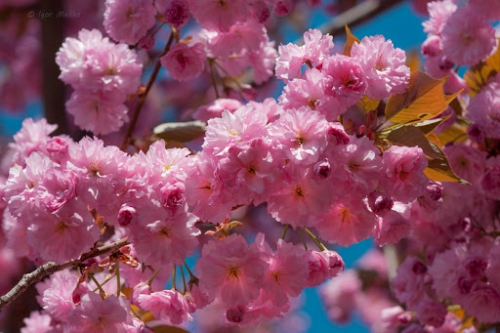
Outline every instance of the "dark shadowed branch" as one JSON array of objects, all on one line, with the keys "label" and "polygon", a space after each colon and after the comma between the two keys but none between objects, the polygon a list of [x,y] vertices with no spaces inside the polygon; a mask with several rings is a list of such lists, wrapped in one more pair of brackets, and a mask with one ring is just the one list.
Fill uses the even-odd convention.
[{"label": "dark shadowed branch", "polygon": [[[60,71],[58,66],[55,61],[56,53],[63,44],[65,20],[61,17],[46,19],[41,20],[42,70],[42,76],[43,80],[42,85],[43,103],[46,120],[50,123],[58,125],[58,129],[54,132],[54,135],[63,134],[68,134],[67,117],[65,111],[65,85],[59,78]],[[38,2],[42,12],[51,13],[59,13],[63,11],[63,0],[46,0]]]}]

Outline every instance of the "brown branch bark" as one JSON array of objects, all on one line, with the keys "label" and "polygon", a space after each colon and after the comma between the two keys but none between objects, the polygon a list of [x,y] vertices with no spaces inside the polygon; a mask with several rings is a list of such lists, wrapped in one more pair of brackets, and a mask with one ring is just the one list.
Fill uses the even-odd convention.
[{"label": "brown branch bark", "polygon": [[58,125],[58,129],[53,133],[55,135],[68,133],[67,118],[65,110],[65,87],[63,82],[59,80],[60,70],[55,61],[56,53],[63,43],[65,20],[58,14],[63,12],[64,9],[62,0],[44,0],[39,2],[41,12],[52,14],[51,17],[41,20],[42,70],[42,76],[43,80],[42,85],[43,103],[46,120],[50,123]]},{"label": "brown branch bark", "polygon": [[149,92],[158,75],[161,65],[160,58],[167,53],[172,45],[174,38],[175,33],[173,31],[170,36],[164,49],[158,58],[155,64],[153,71],[145,89],[144,94],[140,95],[136,106],[130,123],[125,134],[123,142],[121,146],[121,150],[126,151],[129,145],[131,138],[139,117],[139,115],[145,102]]},{"label": "brown branch bark", "polygon": [[0,298],[0,312],[9,304],[15,300],[27,290],[29,286],[58,271],[68,268],[77,267],[87,260],[104,254],[116,252],[118,250],[122,247],[129,244],[128,237],[115,242],[101,247],[92,249],[92,250],[81,255],[80,259],[67,262],[63,264],[56,264],[52,262],[47,263],[37,268],[35,271],[25,274],[17,284],[6,294]]},{"label": "brown branch bark", "polygon": [[352,28],[369,20],[389,9],[403,2],[403,0],[367,0],[350,9],[343,12],[335,17],[335,19],[319,28],[323,33],[327,33],[333,36],[341,35],[345,33],[345,24]]}]

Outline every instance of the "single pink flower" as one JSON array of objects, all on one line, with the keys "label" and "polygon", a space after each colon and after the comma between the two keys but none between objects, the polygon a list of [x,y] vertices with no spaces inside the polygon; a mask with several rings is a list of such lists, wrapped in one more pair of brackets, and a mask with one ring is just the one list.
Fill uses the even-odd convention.
[{"label": "single pink flower", "polygon": [[155,5],[159,12],[163,15],[165,22],[172,25],[176,28],[178,28],[184,25],[188,22],[190,15],[190,11],[189,4],[188,0],[155,0]]},{"label": "single pink flower", "polygon": [[374,230],[374,242],[380,246],[388,244],[395,244],[408,235],[410,231],[410,223],[398,213],[394,211],[388,211],[383,217],[379,217]]},{"label": "single pink flower", "polygon": [[325,77],[324,93],[337,99],[340,104],[342,109],[347,109],[347,107],[354,105],[357,101],[363,97],[368,87],[365,77],[365,74],[357,59],[338,54],[328,58],[323,62],[322,72]]},{"label": "single pink flower", "polygon": [[210,300],[217,298],[222,302],[225,307],[229,308],[247,304],[258,297],[264,276],[269,266],[262,259],[255,245],[248,245],[244,238],[239,235],[233,234],[220,241],[210,241],[202,248],[202,257],[197,261],[196,272],[200,280],[199,283],[200,291],[206,293]]},{"label": "single pink flower", "polygon": [[142,309],[150,311],[157,320],[166,320],[175,325],[179,325],[182,323],[192,319],[190,314],[188,302],[184,296],[175,290],[164,290],[148,294],[142,294],[138,295],[138,302]]},{"label": "single pink flower", "polygon": [[104,13],[104,21],[103,23],[107,33],[115,40],[124,43],[132,45],[136,44],[147,32],[155,23],[155,17],[156,11],[151,0],[106,0],[105,4],[106,9]]},{"label": "single pink flower", "polygon": [[453,62],[459,65],[466,65],[470,66],[474,65],[492,53],[497,44],[495,36],[495,30],[491,24],[473,11],[468,5],[459,9],[451,15],[441,33],[443,49],[443,55]]},{"label": "single pink flower", "polygon": [[193,16],[200,25],[204,28],[218,30],[224,32],[229,31],[231,26],[238,22],[244,22],[247,20],[249,9],[249,2],[241,0],[190,0],[190,7]]},{"label": "single pink flower", "polygon": [[446,24],[451,15],[456,11],[457,7],[453,0],[445,0],[443,1],[432,1],[427,5],[430,18],[423,23],[424,28],[424,32],[434,35],[440,35],[443,28]]},{"label": "single pink flower", "polygon": [[73,332],[98,333],[102,332],[119,333],[124,332],[127,324],[132,324],[132,319],[128,313],[129,306],[124,297],[118,298],[112,294],[103,300],[100,295],[93,292],[89,292],[82,297],[80,305],[68,316],[68,330]]},{"label": "single pink flower", "polygon": [[22,333],[42,333],[51,332],[54,328],[51,324],[52,320],[51,316],[47,314],[43,314],[38,311],[32,311],[29,317],[23,319],[26,326],[22,327],[20,331]]},{"label": "single pink flower", "polygon": [[413,147],[391,146],[383,155],[383,167],[385,177],[381,184],[387,194],[391,196],[396,200],[406,202],[412,201],[417,197],[423,194],[426,188],[428,180],[423,171],[427,166],[427,160],[421,148],[417,147]]},{"label": "single pink flower", "polygon": [[317,225],[315,226],[319,233],[319,237],[332,243],[336,243],[342,246],[347,246],[361,241],[371,236],[373,232],[373,228],[376,222],[376,216],[367,210],[366,205],[359,199],[342,198],[341,202],[338,198],[323,215],[319,216]]},{"label": "single pink flower", "polygon": [[366,76],[368,87],[366,94],[371,98],[382,99],[394,94],[398,94],[404,92],[407,88],[410,76],[410,68],[405,64],[406,58],[405,52],[398,48],[394,48],[393,44],[389,39],[387,42],[383,36],[378,35],[371,37],[364,37],[360,43],[354,43],[351,50],[351,56],[359,61]]},{"label": "single pink flower", "polygon": [[184,81],[194,78],[200,75],[204,69],[205,65],[206,56],[203,44],[197,43],[192,46],[182,43],[177,43],[171,48],[167,54],[160,59],[162,66],[164,66],[175,80]]},{"label": "single pink flower", "polygon": [[335,277],[342,273],[345,267],[345,265],[342,259],[338,253],[333,251],[327,250],[320,252],[310,250],[306,252],[305,257],[307,259],[308,263],[309,272],[307,280],[307,287],[315,287],[326,281],[326,279]]}]

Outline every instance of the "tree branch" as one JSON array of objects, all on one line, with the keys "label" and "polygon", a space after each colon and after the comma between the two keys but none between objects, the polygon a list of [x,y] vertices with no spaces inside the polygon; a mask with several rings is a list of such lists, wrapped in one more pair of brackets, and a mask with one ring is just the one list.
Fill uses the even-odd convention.
[{"label": "tree branch", "polygon": [[333,21],[324,25],[319,28],[323,33],[327,33],[333,36],[340,35],[345,33],[345,24],[352,28],[369,20],[394,6],[403,2],[403,0],[367,0],[358,5],[337,15]]},{"label": "tree branch", "polygon": [[16,299],[27,290],[29,286],[58,271],[68,268],[77,267],[87,260],[108,253],[112,253],[118,251],[120,248],[129,244],[128,238],[124,238],[113,243],[101,247],[95,248],[81,255],[80,259],[71,261],[60,265],[53,262],[47,263],[37,268],[35,271],[25,274],[19,282],[6,294],[0,298],[0,313],[3,309],[3,308]]},{"label": "tree branch", "polygon": [[169,51],[174,39],[175,32],[173,30],[164,49],[158,58],[156,62],[152,73],[147,84],[145,91],[140,95],[130,123],[121,146],[121,150],[126,151],[128,147],[140,113],[145,102],[148,94],[152,86],[156,79],[160,69],[161,65],[160,58],[166,54]]},{"label": "tree branch", "polygon": [[56,53],[63,43],[65,21],[63,17],[56,17],[58,13],[61,13],[64,9],[62,0],[45,0],[39,2],[41,12],[52,14],[53,17],[41,20],[42,69],[43,81],[42,88],[45,117],[49,123],[59,125],[53,135],[68,134],[67,119],[65,109],[65,86],[63,82],[59,80],[60,70],[55,61]]}]

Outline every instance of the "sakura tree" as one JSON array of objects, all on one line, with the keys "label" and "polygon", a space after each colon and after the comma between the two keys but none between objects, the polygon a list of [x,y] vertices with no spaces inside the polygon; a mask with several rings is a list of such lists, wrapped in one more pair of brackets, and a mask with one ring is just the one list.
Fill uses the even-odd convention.
[{"label": "sakura tree", "polygon": [[[322,5],[320,1],[105,0],[98,15],[102,29],[84,25],[64,39],[53,59],[69,92],[64,108],[76,129],[56,133],[58,126],[42,119],[27,118],[9,146],[0,180],[2,220],[0,263],[2,269],[0,310],[7,309],[34,284],[39,307],[26,317],[21,332],[205,332],[288,332],[303,289],[318,286],[331,320],[345,323],[356,310],[374,332],[486,332],[500,326],[499,229],[500,172],[499,147],[500,50],[493,24],[500,18],[500,1],[416,1],[430,16],[422,27],[429,36],[422,46],[423,70],[409,60],[405,52],[381,35],[358,38],[345,26],[346,41],[340,46],[329,33],[308,28],[297,43],[277,43],[281,17]],[[349,246],[371,237],[376,247],[362,258],[357,269],[348,270],[334,246]],[[27,12],[32,1],[8,3],[11,28],[19,25],[17,14],[38,15],[40,20],[52,18],[51,11]],[[20,258],[36,267],[13,286],[10,279],[22,273]],[[23,76],[26,92],[38,90]],[[21,55],[36,63],[36,52]],[[293,329],[298,332],[307,329],[298,323]],[[13,90],[22,91],[19,81]]]}]

